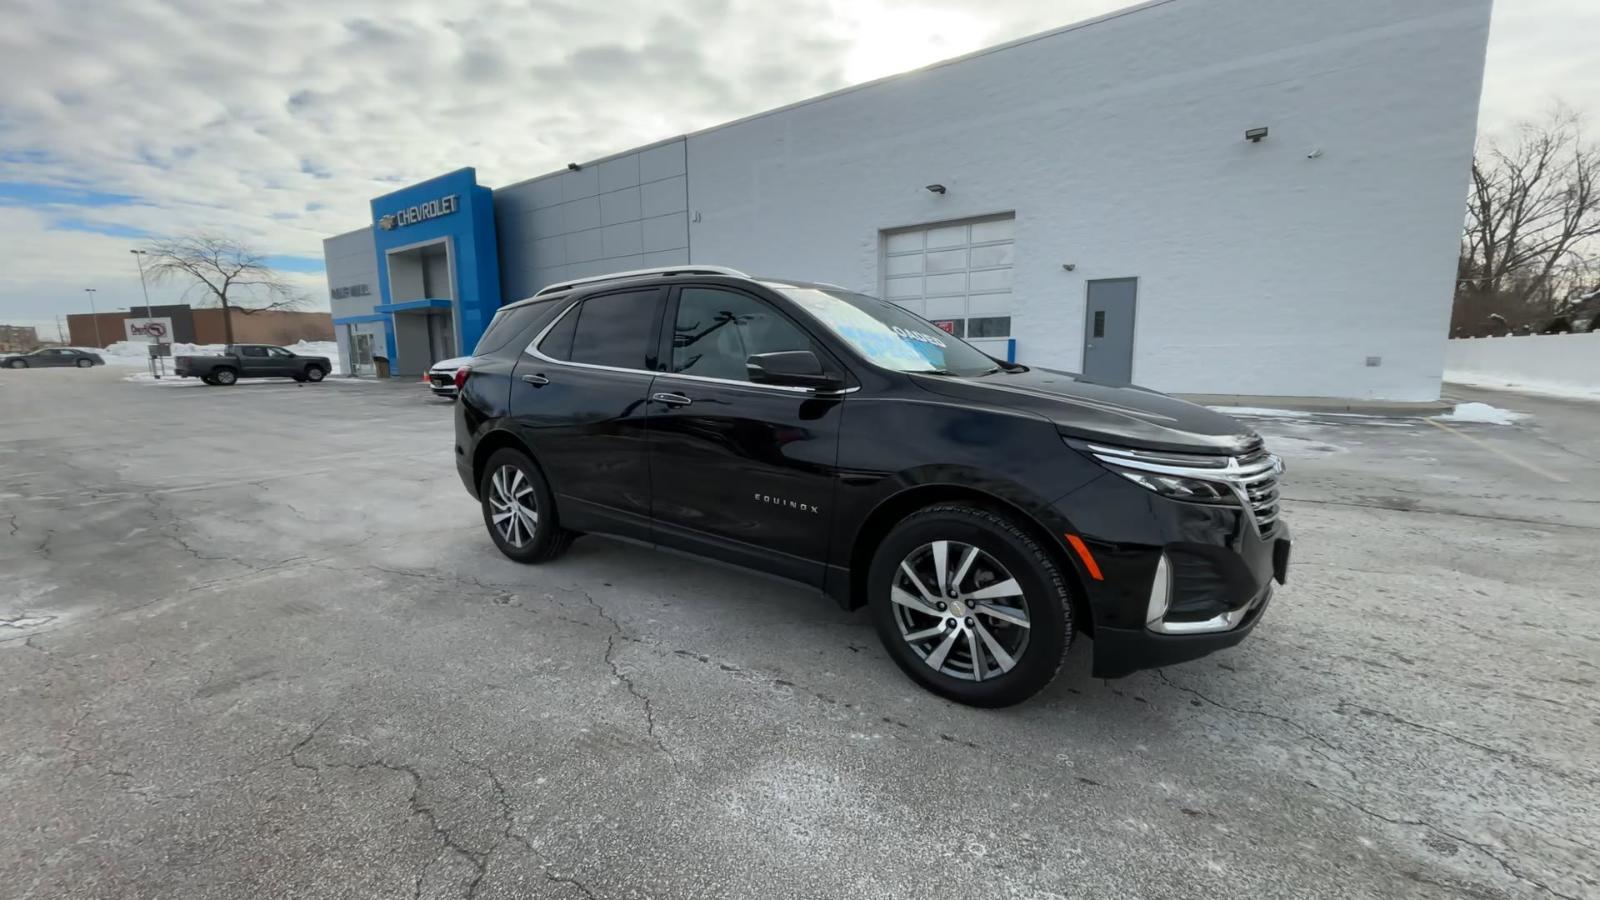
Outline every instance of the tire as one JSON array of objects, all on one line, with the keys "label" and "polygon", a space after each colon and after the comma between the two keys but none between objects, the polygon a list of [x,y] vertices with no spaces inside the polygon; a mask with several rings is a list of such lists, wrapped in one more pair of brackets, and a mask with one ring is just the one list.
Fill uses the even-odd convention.
[{"label": "tire", "polygon": [[79,368],[89,368],[93,366],[93,361],[86,359],[80,359],[75,362],[75,366]]},{"label": "tire", "polygon": [[[877,631],[888,653],[907,675],[929,690],[956,702],[979,707],[1002,707],[1019,703],[1041,690],[1056,676],[1072,644],[1073,614],[1069,583],[1057,560],[1009,515],[967,504],[942,504],[919,510],[896,525],[876,549],[868,574],[869,606]],[[946,582],[962,576],[958,593],[933,594],[939,544],[944,544]],[[971,563],[963,565],[970,548],[977,551]],[[921,590],[910,579],[917,575]]]},{"label": "tire", "polygon": [[200,376],[203,383],[210,386],[215,386],[218,384],[211,375]]},{"label": "tire", "polygon": [[[480,503],[486,528],[501,553],[512,560],[527,564],[542,563],[553,559],[564,553],[575,535],[559,527],[552,493],[542,473],[529,457],[518,450],[506,448],[495,452],[487,461],[479,488]],[[498,523],[495,519],[508,511],[502,504],[509,498],[524,506],[531,500],[532,523],[526,516],[514,514]],[[503,488],[497,484],[497,478],[502,479]]]},{"label": "tire", "polygon": [[319,366],[308,366],[303,375],[303,380],[315,383],[321,382],[326,377],[326,371]]},{"label": "tire", "polygon": [[25,360],[17,359],[9,361],[8,367],[14,369],[23,369],[28,368],[28,364]]},{"label": "tire", "polygon": [[224,367],[216,369],[211,376],[213,384],[224,386],[230,386],[235,384],[238,377],[236,370]]}]

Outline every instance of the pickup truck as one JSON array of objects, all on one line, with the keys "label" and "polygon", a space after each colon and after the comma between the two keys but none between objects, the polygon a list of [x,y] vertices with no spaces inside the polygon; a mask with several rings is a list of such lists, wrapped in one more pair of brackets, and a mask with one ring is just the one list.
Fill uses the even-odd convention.
[{"label": "pickup truck", "polygon": [[231,385],[241,378],[274,377],[287,377],[299,382],[321,382],[332,370],[331,362],[327,357],[301,356],[279,346],[253,344],[227,345],[222,355],[190,356],[178,356],[174,358],[174,373],[180,377],[197,377],[209,385]]}]

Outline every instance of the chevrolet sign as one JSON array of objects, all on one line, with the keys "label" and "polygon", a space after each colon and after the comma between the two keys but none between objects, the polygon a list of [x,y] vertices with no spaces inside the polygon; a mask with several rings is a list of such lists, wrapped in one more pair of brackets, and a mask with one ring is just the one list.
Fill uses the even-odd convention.
[{"label": "chevrolet sign", "polygon": [[399,227],[411,225],[456,212],[459,208],[458,195],[453,194],[398,210],[391,214],[380,216],[377,224],[384,230],[393,230]]}]

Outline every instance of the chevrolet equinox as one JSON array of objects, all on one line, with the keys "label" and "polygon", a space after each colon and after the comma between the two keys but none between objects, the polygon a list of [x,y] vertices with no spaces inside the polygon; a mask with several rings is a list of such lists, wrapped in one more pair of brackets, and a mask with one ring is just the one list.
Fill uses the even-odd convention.
[{"label": "chevrolet equinox", "polygon": [[721,267],[687,266],[566,281],[499,310],[467,364],[457,371],[456,458],[460,477],[480,504],[489,536],[506,557],[529,564],[553,559],[579,534],[600,533],[745,567],[821,590],[846,608],[866,606],[888,654],[912,679],[944,697],[981,707],[1021,702],[1052,681],[1079,631],[1092,638],[1094,675],[1107,678],[1186,660],[1238,643],[1255,627],[1288,566],[1289,534],[1279,515],[1279,460],[1233,418],[1145,389],[996,360],[897,305],[826,284],[759,279]]}]

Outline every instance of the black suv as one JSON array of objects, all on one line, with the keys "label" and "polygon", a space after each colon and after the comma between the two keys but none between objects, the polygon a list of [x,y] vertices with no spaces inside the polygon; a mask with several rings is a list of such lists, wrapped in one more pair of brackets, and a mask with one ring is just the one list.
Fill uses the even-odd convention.
[{"label": "black suv", "polygon": [[478,345],[461,389],[456,422],[456,463],[495,544],[509,558],[530,564],[554,558],[580,533],[602,533],[720,560],[818,588],[847,608],[867,606],[889,654],[910,677],[951,700],[999,707],[1026,699],[1053,679],[1079,630],[1093,638],[1094,675],[1107,678],[1190,659],[1240,642],[1257,623],[1288,563],[1289,531],[1278,515],[1278,462],[1255,435],[1230,417],[1144,389],[998,361],[898,306],[831,285],[759,279],[718,267],[680,267],[564,282],[501,309]]}]

